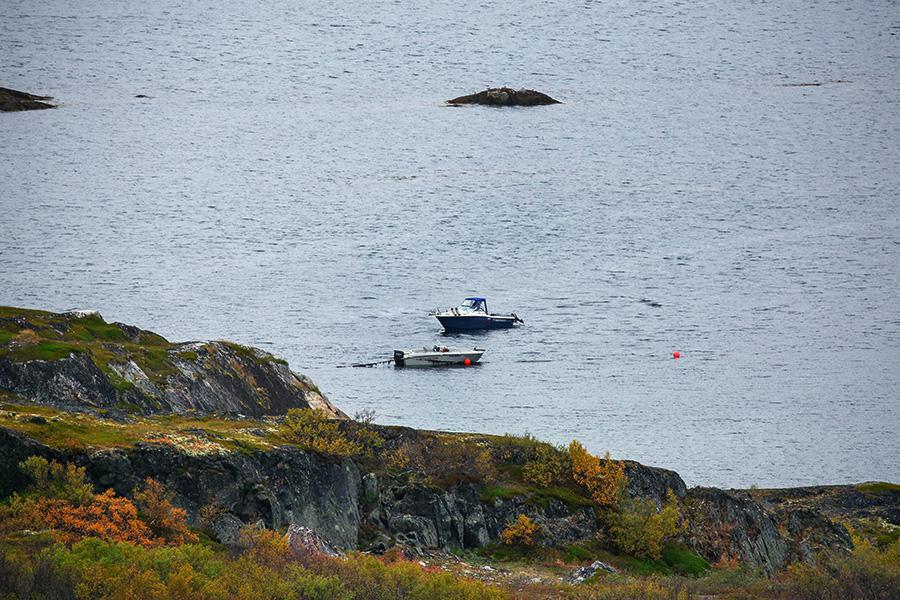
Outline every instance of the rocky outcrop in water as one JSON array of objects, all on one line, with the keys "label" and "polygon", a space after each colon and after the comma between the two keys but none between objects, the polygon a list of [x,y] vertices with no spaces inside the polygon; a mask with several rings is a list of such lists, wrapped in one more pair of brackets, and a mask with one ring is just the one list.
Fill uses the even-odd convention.
[{"label": "rocky outcrop in water", "polygon": [[458,97],[447,101],[450,105],[477,104],[493,106],[532,106],[558,104],[561,102],[541,92],[527,89],[516,90],[507,87],[489,89],[478,93]]},{"label": "rocky outcrop in water", "polygon": [[55,105],[44,102],[52,98],[49,96],[40,96],[6,88],[0,87],[0,111],[5,112],[11,112],[55,108]]},{"label": "rocky outcrop in water", "polygon": [[107,323],[95,312],[46,313],[41,311],[0,310],[0,334],[6,333],[10,340],[4,345],[0,336],[0,387],[35,402],[66,408],[100,410],[107,414],[148,414],[161,413],[238,414],[250,416],[280,415],[292,408],[318,408],[337,418],[345,416],[328,401],[308,378],[291,371],[286,362],[258,349],[227,342],[194,342],[174,344],[154,333],[121,323]]}]

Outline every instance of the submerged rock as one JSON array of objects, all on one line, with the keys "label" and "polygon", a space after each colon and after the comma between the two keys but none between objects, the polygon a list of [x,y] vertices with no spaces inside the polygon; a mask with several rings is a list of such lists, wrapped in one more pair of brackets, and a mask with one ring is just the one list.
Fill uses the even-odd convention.
[{"label": "submerged rock", "polygon": [[496,106],[532,106],[556,104],[561,102],[541,92],[527,89],[516,90],[511,88],[504,87],[500,88],[493,88],[473,94],[455,98],[447,101],[450,105],[469,104],[476,104]]},{"label": "submerged rock", "polygon": [[0,87],[0,111],[9,112],[55,108],[56,106],[43,101],[51,99],[51,96],[40,96],[6,88]]}]

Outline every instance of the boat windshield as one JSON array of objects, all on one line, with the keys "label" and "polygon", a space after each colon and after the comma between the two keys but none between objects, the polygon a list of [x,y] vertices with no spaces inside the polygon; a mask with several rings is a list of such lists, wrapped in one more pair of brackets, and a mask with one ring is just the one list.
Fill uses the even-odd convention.
[{"label": "boat windshield", "polygon": [[486,301],[482,299],[477,299],[471,298],[465,300],[462,304],[457,307],[457,310],[462,313],[481,312],[487,312],[486,307]]}]

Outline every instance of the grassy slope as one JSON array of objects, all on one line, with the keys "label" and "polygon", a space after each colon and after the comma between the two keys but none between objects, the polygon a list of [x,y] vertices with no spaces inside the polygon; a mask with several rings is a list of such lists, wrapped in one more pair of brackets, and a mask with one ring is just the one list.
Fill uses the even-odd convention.
[{"label": "grassy slope", "polygon": [[62,411],[49,407],[32,404],[0,390],[0,426],[15,430],[51,447],[62,449],[108,448],[126,448],[143,441],[155,441],[179,446],[189,451],[204,452],[266,450],[280,443],[277,430],[271,421],[260,420],[231,420],[222,418],[163,415],[148,417],[135,417],[126,423],[99,418],[88,414]]},{"label": "grassy slope", "polygon": [[98,314],[76,318],[50,312],[10,307],[0,307],[0,358],[7,357],[16,362],[35,360],[51,361],[67,357],[72,353],[88,353],[93,361],[110,379],[114,386],[129,386],[110,367],[110,363],[125,363],[132,359],[153,381],[162,381],[176,370],[169,358],[167,352],[175,346],[157,333],[142,331],[135,342],[118,325],[106,323]]}]

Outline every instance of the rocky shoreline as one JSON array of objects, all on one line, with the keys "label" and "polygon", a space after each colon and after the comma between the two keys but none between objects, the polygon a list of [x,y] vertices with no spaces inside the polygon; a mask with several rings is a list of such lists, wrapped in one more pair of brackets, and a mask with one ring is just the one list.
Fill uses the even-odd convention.
[{"label": "rocky shoreline", "polygon": [[[420,552],[477,549],[499,544],[503,530],[521,514],[540,525],[543,545],[554,547],[591,544],[610,547],[609,530],[577,488],[542,488],[523,484],[520,474],[530,452],[542,444],[526,438],[433,432],[365,424],[383,443],[373,457],[332,456],[286,442],[278,433],[282,415],[292,408],[318,408],[346,428],[357,426],[323,397],[313,383],[267,353],[226,342],[172,344],[160,336],[127,325],[107,323],[94,313],[58,314],[8,308],[0,309],[0,498],[28,485],[16,466],[32,455],[83,466],[97,491],[109,488],[128,497],[149,477],[168,487],[194,527],[205,529],[222,544],[234,542],[242,526],[257,524],[271,529],[306,526],[337,548],[382,551],[395,544]],[[686,526],[676,541],[708,562],[734,561],[771,575],[796,562],[809,561],[819,550],[848,551],[854,546],[846,524],[876,520],[897,528],[900,523],[900,490],[890,483],[767,490],[727,490],[699,487],[687,488],[677,472],[624,460],[628,497],[649,499],[661,506],[670,490],[679,501]],[[439,446],[484,454],[496,464],[492,477],[464,477],[436,482],[415,472],[416,467],[397,468],[392,457],[405,448],[435,448]]]}]

